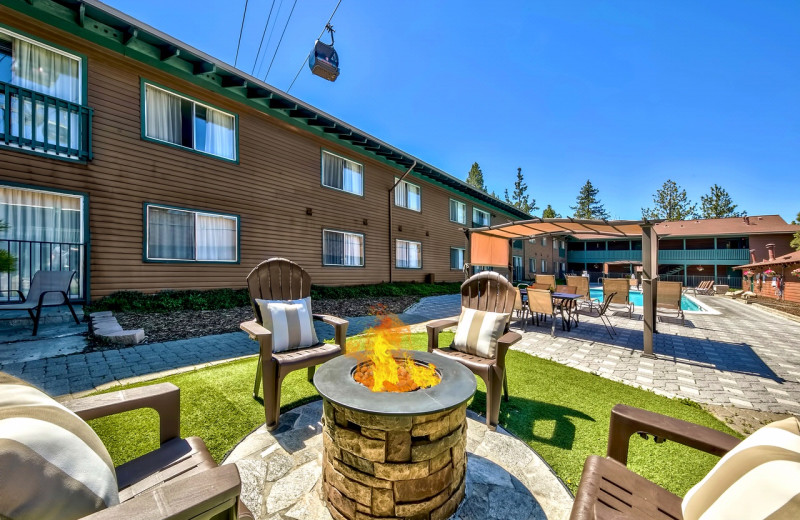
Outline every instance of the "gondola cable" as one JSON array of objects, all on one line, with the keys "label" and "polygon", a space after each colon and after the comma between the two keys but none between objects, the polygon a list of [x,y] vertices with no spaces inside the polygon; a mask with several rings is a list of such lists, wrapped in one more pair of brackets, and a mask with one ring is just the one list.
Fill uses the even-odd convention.
[{"label": "gondola cable", "polygon": [[280,0],[276,14],[276,21],[274,22],[272,27],[269,31],[269,36],[267,37],[267,41],[264,54],[262,56],[257,68],[257,73],[254,75],[259,78],[263,69],[263,65],[267,55],[267,50],[271,41],[273,35],[282,9],[283,0]]},{"label": "gondola cable", "polygon": [[[292,82],[287,90],[287,94],[289,93],[299,75],[302,71],[308,60],[310,56],[314,49],[311,50],[303,60],[300,67],[297,72]],[[323,36],[333,17],[336,13],[342,1],[343,0],[338,0],[337,4],[334,9],[327,22],[317,39],[318,40]]]},{"label": "gondola cable", "polygon": [[273,0],[271,6],[265,26],[263,31],[261,40],[258,49],[253,65],[251,72],[252,76],[255,72],[255,70],[262,47],[267,30],[275,4],[275,0]]},{"label": "gondola cable", "polygon": [[267,73],[264,78],[265,83],[268,76],[284,36],[295,7],[297,3],[297,0],[294,0],[293,6],[283,30],[281,37],[277,45],[274,53],[269,67]]},{"label": "gondola cable", "polygon": [[238,60],[238,56],[240,48],[243,31],[243,27],[245,22],[247,8],[249,0],[246,0],[240,28],[240,32],[237,47],[234,66],[236,66]]}]

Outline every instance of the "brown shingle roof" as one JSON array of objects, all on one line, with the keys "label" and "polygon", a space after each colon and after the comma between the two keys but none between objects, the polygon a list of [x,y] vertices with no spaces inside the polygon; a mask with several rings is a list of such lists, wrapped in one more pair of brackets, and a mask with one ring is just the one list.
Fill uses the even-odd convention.
[{"label": "brown shingle roof", "polygon": [[776,257],[775,260],[765,260],[760,262],[734,267],[734,269],[759,268],[768,267],[783,266],[795,264],[800,264],[800,251],[796,251],[789,254]]},{"label": "brown shingle roof", "polygon": [[[760,216],[740,217],[717,219],[701,219],[682,221],[667,221],[655,224],[654,228],[659,237],[720,236],[743,236],[765,234],[795,233],[800,231],[800,226],[789,224],[779,215],[762,215]],[[582,240],[596,240],[602,238],[591,234],[575,234],[574,238]]]}]

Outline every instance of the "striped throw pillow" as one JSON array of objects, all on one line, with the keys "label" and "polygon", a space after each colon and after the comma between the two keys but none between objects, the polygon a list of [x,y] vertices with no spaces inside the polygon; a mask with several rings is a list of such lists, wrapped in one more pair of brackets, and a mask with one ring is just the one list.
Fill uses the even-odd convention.
[{"label": "striped throw pillow", "polygon": [[273,353],[313,346],[318,343],[317,337],[313,323],[313,318],[311,310],[311,297],[302,299],[285,301],[267,300],[255,300],[259,306],[262,319],[262,325],[272,333]]},{"label": "striped throw pillow", "polygon": [[463,306],[458,325],[452,346],[455,350],[486,358],[496,358],[497,343],[504,331],[506,324],[509,320],[511,314],[480,311]]},{"label": "striped throw pillow", "polygon": [[800,421],[794,416],[763,427],[744,440],[720,460],[706,477],[687,493],[682,503],[683,519],[690,520],[701,519],[705,520],[738,518],[779,520],[800,518]]},{"label": "striped throw pillow", "polygon": [[19,520],[64,520],[80,518],[119,503],[116,475],[112,461],[105,447],[89,425],[72,412],[39,390],[16,378],[0,372],[0,518]]}]

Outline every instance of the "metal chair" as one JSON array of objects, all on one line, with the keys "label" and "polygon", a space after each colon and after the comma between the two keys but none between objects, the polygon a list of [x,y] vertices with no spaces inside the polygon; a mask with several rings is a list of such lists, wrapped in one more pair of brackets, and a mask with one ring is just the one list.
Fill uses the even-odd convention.
[{"label": "metal chair", "polygon": [[40,271],[34,274],[27,297],[19,290],[0,291],[1,292],[17,292],[21,300],[21,303],[5,304],[0,305],[0,311],[26,310],[34,323],[33,336],[37,336],[42,307],[67,305],[76,323],[80,322],[69,299],[70,284],[77,271]]}]

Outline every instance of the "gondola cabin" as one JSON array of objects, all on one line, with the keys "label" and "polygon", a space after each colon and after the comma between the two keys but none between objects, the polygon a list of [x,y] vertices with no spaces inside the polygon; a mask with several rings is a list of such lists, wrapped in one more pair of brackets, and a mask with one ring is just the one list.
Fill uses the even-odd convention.
[{"label": "gondola cabin", "polygon": [[309,67],[312,73],[332,82],[336,80],[340,72],[338,55],[332,44],[329,45],[319,40],[316,40],[314,47],[309,56]]}]

